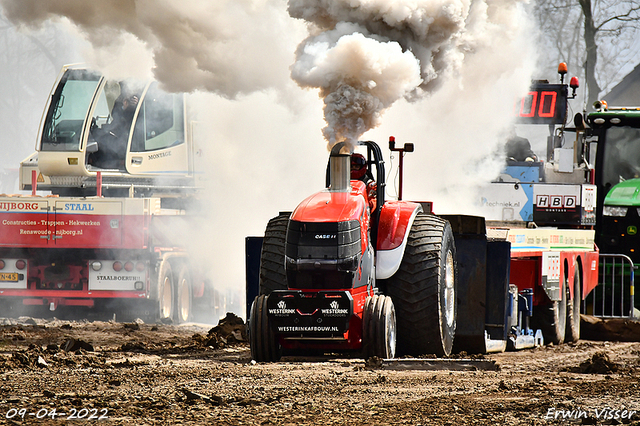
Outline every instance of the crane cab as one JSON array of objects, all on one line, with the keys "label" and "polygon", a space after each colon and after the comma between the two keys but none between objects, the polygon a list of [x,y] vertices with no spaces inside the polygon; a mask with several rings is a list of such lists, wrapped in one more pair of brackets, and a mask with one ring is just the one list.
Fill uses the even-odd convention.
[{"label": "crane cab", "polygon": [[32,170],[37,170],[38,188],[66,195],[82,195],[83,189],[95,182],[99,171],[106,190],[145,188],[147,194],[151,186],[193,186],[193,144],[189,137],[184,94],[173,94],[162,91],[157,82],[121,81],[107,79],[99,73],[67,65],[62,70],[50,95],[41,123],[35,153],[21,164],[21,189],[32,189]]}]

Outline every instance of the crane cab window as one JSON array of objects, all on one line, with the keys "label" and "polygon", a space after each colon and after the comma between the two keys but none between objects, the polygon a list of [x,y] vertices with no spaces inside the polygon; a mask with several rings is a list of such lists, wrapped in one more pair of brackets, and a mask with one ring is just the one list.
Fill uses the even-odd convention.
[{"label": "crane cab window", "polygon": [[165,93],[159,89],[157,83],[153,83],[147,92],[142,103],[133,133],[131,149],[132,152],[145,152],[159,150],[184,143],[184,107],[182,95]]},{"label": "crane cab window", "polygon": [[[73,69],[66,71],[52,96],[50,104],[45,119],[40,147],[40,151],[79,151],[84,123],[97,87],[100,81],[100,75],[84,70],[77,70]],[[106,104],[102,106],[106,109]]]},{"label": "crane cab window", "polygon": [[88,156],[88,163],[93,166],[109,169],[124,169],[124,162],[126,155],[130,131],[135,118],[138,100],[143,88],[132,83],[112,81],[106,81],[103,90],[99,93],[91,122],[89,143],[96,141],[99,149]]}]

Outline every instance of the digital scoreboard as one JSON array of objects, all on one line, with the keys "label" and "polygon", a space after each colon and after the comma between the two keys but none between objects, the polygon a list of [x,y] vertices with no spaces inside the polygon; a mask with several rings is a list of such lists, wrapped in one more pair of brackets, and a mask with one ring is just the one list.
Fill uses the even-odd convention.
[{"label": "digital scoreboard", "polygon": [[514,107],[513,111],[519,123],[530,124],[561,124],[565,122],[567,111],[567,103],[568,95],[567,86],[563,84],[535,83],[531,88],[529,92],[521,99],[516,101]]}]

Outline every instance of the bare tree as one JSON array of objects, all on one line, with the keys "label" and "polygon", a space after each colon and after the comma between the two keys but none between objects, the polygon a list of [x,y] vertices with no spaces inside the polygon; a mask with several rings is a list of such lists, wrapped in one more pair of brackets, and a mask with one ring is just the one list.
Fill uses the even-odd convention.
[{"label": "bare tree", "polygon": [[4,154],[0,162],[0,176],[3,172],[2,169],[17,169],[20,161],[33,152],[35,146],[39,121],[46,102],[47,96],[62,65],[66,62],[72,62],[72,51],[70,38],[52,24],[35,31],[21,31],[0,14],[0,59],[3,65],[0,71],[0,121],[2,128],[0,135],[0,146],[4,147]]},{"label": "bare tree", "polygon": [[589,104],[598,99],[603,90],[608,90],[623,77],[623,70],[629,71],[629,65],[636,65],[637,54],[640,49],[640,43],[636,42],[636,34],[640,26],[640,3],[636,0],[537,0],[534,6],[544,44],[553,48],[542,58],[551,63],[553,58],[566,62],[572,70],[582,69],[581,75],[586,82],[588,92],[587,99]]}]

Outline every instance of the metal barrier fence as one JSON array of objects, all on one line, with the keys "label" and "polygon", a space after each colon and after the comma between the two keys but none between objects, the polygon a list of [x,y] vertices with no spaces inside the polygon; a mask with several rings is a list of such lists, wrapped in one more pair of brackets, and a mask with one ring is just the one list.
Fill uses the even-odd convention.
[{"label": "metal barrier fence", "polygon": [[628,256],[620,254],[600,254],[599,261],[599,275],[598,284],[583,302],[582,312],[601,318],[634,318],[634,271],[636,267]]}]

